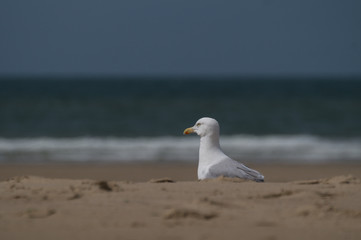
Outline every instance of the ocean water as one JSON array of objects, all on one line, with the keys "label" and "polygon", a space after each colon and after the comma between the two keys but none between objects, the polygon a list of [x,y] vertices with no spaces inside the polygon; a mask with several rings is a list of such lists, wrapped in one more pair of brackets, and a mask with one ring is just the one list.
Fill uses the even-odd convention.
[{"label": "ocean water", "polygon": [[183,129],[191,126],[201,117],[206,116],[216,118],[221,126],[221,145],[225,152],[237,160],[249,162],[317,163],[324,162],[361,162],[361,79],[249,79],[226,78],[100,78],[4,78],[0,79],[0,162],[167,162],[174,161],[197,162],[199,139],[195,136],[182,136]]}]

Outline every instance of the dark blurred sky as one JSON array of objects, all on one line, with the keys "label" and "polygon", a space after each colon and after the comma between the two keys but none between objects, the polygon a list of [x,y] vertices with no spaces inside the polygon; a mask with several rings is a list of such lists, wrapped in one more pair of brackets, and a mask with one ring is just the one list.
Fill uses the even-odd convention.
[{"label": "dark blurred sky", "polygon": [[276,0],[221,1],[207,0],[107,0],[0,0],[0,75],[23,74],[56,74],[71,75],[75,74],[140,75],[298,75],[312,76],[316,75],[361,76],[361,0],[349,0],[306,0],[302,1]]}]

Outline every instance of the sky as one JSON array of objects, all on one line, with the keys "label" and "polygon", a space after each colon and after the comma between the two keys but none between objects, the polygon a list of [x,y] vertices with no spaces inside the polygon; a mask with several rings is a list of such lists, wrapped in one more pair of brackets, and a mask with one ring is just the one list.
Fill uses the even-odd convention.
[{"label": "sky", "polygon": [[302,1],[288,0],[246,0],[242,1],[188,0],[46,0],[2,0],[0,4],[0,75],[109,75],[118,76],[141,75],[186,75],[275,76],[361,76],[361,0],[306,0]]}]

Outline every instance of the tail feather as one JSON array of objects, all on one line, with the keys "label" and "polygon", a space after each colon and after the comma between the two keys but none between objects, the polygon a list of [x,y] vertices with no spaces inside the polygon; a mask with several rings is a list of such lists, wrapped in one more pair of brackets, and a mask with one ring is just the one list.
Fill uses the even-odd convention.
[{"label": "tail feather", "polygon": [[249,177],[249,179],[257,182],[264,182],[264,176],[257,171],[249,168],[242,164],[243,166],[242,168],[238,167],[237,168],[245,172]]}]

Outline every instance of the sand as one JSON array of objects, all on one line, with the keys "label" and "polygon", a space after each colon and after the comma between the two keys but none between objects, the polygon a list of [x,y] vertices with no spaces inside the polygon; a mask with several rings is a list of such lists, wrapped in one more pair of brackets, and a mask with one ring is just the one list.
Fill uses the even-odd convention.
[{"label": "sand", "polygon": [[266,177],[267,182],[260,183],[224,178],[202,181],[195,180],[195,166],[178,164],[118,165],[4,165],[0,166],[0,239],[132,239],[325,239],[361,239],[361,165],[350,165],[256,166]]}]

